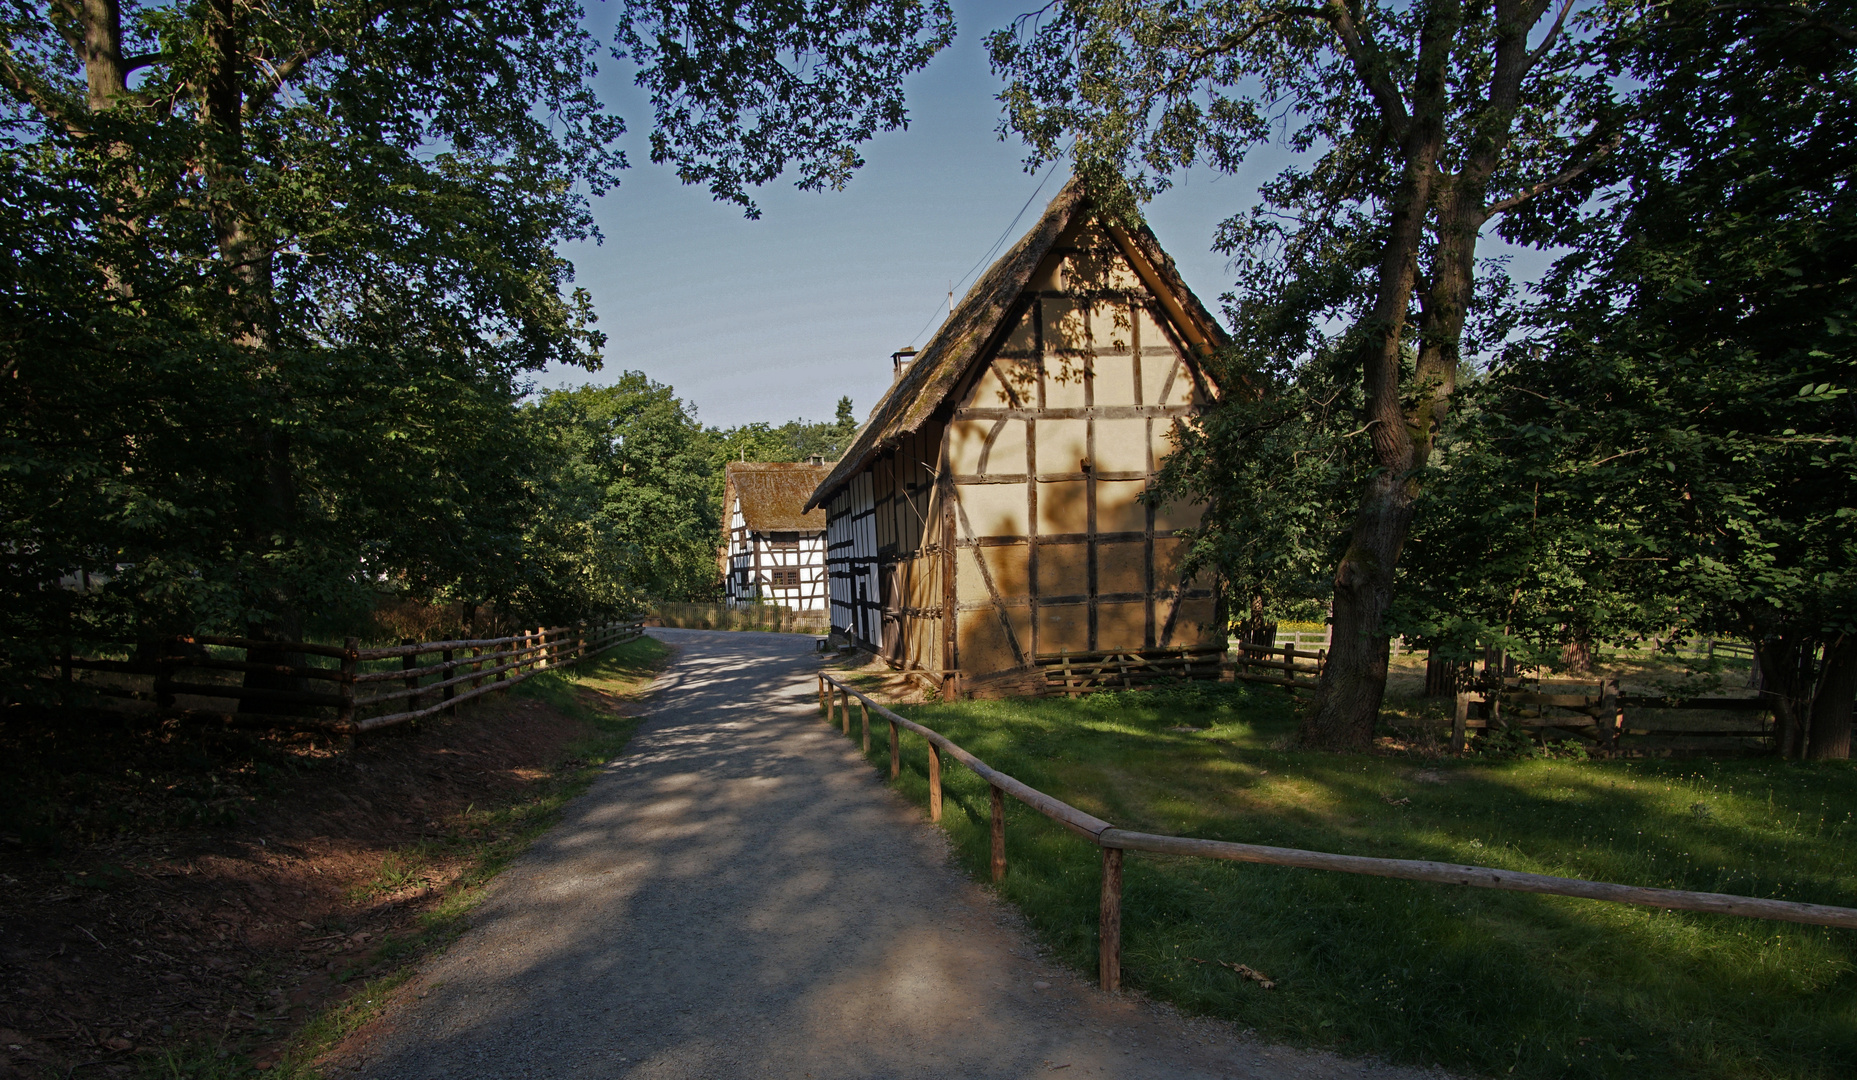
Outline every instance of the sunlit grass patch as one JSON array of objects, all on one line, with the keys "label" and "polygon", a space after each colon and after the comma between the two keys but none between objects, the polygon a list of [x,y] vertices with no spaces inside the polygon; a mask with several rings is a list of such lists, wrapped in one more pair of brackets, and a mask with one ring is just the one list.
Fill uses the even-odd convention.
[{"label": "sunlit grass patch", "polygon": [[[1195,1011],[1231,1018],[1270,1037],[1489,1075],[1547,1077],[1845,1077],[1857,1075],[1857,932],[1282,868],[1130,854],[1125,871],[1125,983]],[[1850,764],[1717,761],[1422,760],[1284,750],[1294,726],[1293,702],[1273,687],[1195,685],[1075,699],[937,703],[902,710],[1021,780],[1125,828],[1335,852],[1467,863],[1574,877],[1857,906],[1857,771]],[[1094,973],[1099,851],[1008,800],[1008,875],[1002,889],[1065,961]],[[985,879],[989,856],[987,787],[957,765],[947,770],[944,824],[969,870]],[[920,739],[905,735],[903,792],[926,801],[926,755]],[[1276,982],[1270,991],[1228,965],[1245,965]],[[887,770],[887,747],[876,737],[873,760]]]}]

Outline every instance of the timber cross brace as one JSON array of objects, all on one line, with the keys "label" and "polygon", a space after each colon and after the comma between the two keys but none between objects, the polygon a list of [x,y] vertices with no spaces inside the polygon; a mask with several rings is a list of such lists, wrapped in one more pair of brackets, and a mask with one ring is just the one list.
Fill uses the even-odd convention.
[{"label": "timber cross brace", "polygon": [[991,877],[996,884],[1004,880],[1007,870],[1004,796],[1009,795],[1100,848],[1102,872],[1099,908],[1099,984],[1106,991],[1121,990],[1121,939],[1123,852],[1133,851],[1322,870],[1397,879],[1555,895],[1672,909],[1857,929],[1857,908],[1618,884],[1431,861],[1364,857],[1122,830],[991,767],[938,732],[900,715],[823,671],[818,676],[818,704],[828,722],[841,721],[841,730],[849,736],[851,701],[859,703],[865,752],[869,751],[869,715],[873,712],[890,724],[890,779],[900,777],[899,731],[907,729],[927,741],[930,821],[941,819],[944,754],[966,766],[990,785]]}]

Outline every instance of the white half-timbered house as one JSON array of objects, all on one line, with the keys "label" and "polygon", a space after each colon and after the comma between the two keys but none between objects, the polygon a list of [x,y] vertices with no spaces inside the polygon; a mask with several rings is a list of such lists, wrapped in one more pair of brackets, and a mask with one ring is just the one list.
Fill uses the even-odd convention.
[{"label": "white half-timbered house", "polygon": [[726,465],[724,501],[724,597],[731,603],[763,602],[798,610],[824,610],[827,605],[825,558],[826,513],[822,510],[804,511],[805,501],[831,468],[823,464],[797,463],[733,462]]}]

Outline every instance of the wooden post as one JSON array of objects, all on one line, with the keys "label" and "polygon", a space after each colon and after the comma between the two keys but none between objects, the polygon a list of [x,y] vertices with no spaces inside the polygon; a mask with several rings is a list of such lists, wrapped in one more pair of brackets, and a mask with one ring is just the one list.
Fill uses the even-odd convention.
[{"label": "wooden post", "polygon": [[861,699],[859,700],[861,720],[862,752],[867,756],[870,750],[870,729],[868,708],[865,702]]},{"label": "wooden post", "polygon": [[929,775],[929,794],[931,821],[937,823],[941,820],[942,808],[941,757],[939,748],[931,741],[928,745]]},{"label": "wooden post", "polygon": [[[416,711],[420,706],[420,695],[416,692],[419,685],[418,676],[403,678],[403,684],[406,689],[416,691],[407,698],[407,711]],[[419,653],[409,653],[403,657],[403,669],[409,670],[418,666],[417,662]],[[412,646],[417,644],[416,640],[410,637],[401,639],[400,644],[404,646]]]},{"label": "wooden post", "polygon": [[817,682],[816,695],[819,707],[823,710],[825,703],[825,688],[826,686],[824,674],[820,674],[817,678]]},{"label": "wooden post", "polygon": [[1464,691],[1456,693],[1451,742],[1452,754],[1461,755],[1467,751],[1467,723],[1470,694]]},{"label": "wooden post", "polygon": [[900,775],[900,750],[898,724],[892,720],[889,725],[890,775],[891,779],[897,779]]},{"label": "wooden post", "polygon": [[850,732],[849,713],[849,706],[851,702],[851,696],[848,689],[841,689],[842,708],[841,719],[841,728],[842,734],[848,737]]},{"label": "wooden post", "polygon": [[341,701],[337,711],[337,729],[351,729],[355,719],[355,677],[358,665],[358,638],[348,637],[344,643],[345,653],[339,662],[340,678],[338,689]]},{"label": "wooden post", "polygon": [[1099,914],[1099,978],[1101,989],[1110,992],[1120,992],[1122,879],[1122,849],[1104,847],[1102,851],[1102,881]]},{"label": "wooden post", "polygon": [[992,880],[996,883],[1002,881],[1006,874],[1007,866],[1005,846],[1004,795],[1002,789],[995,785],[991,787],[991,868]]},{"label": "wooden post", "polygon": [[[442,660],[445,666],[442,675],[442,681],[450,681],[454,671],[454,650],[447,649],[442,651]],[[458,714],[456,704],[450,704],[455,696],[455,686],[449,685],[443,688],[442,699],[448,703],[445,710],[446,714],[454,717]]]},{"label": "wooden post", "polygon": [[1609,751],[1617,751],[1623,726],[1621,713],[1618,701],[1619,693],[1619,686],[1617,678],[1607,678],[1602,682],[1599,715],[1597,719],[1602,744]]},{"label": "wooden post", "polygon": [[1296,656],[1296,648],[1293,638],[1283,649],[1283,656],[1286,664],[1285,673],[1286,680],[1293,684],[1297,673],[1295,668]]}]

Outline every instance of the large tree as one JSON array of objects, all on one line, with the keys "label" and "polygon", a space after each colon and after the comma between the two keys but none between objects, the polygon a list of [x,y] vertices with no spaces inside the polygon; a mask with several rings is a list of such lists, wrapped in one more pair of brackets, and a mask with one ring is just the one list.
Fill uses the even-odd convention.
[{"label": "large tree", "polygon": [[[428,581],[471,572],[457,553],[509,552],[510,523],[479,526],[473,507],[520,506],[513,408],[525,373],[553,363],[596,368],[603,339],[559,245],[596,236],[587,200],[613,186],[626,162],[615,141],[624,129],[591,92],[600,48],[575,0],[475,0],[466,4],[213,0],[161,3],[58,0],[9,4],[0,16],[0,173],[7,181],[0,325],[6,599],[21,601],[8,654],[66,638],[183,627],[294,637],[313,616],[389,577]],[[725,6],[632,0],[622,6],[616,49],[653,96],[653,155],[751,211],[750,187],[788,172],[804,187],[840,186],[857,166],[856,143],[904,121],[901,82],[951,39],[952,21],[942,0],[902,0],[866,5],[755,3]]]},{"label": "large tree", "polygon": [[1533,491],[1540,512],[1485,535],[1558,539],[1575,592],[1514,577],[1514,596],[1551,597],[1567,624],[1628,631],[1632,614],[1757,643],[1764,684],[1778,717],[1776,748],[1788,756],[1848,757],[1857,668],[1857,416],[1852,383],[1857,350],[1852,268],[1857,262],[1857,25],[1851,5],[1726,5],[1686,0],[1608,46],[1608,55],[1640,84],[1635,109],[1642,117],[1611,161],[1531,216],[1527,226],[1572,249],[1543,283],[1532,334],[1516,342],[1477,394],[1476,422],[1460,441],[1482,468],[1449,487],[1439,509],[1519,503]]},{"label": "large tree", "polygon": [[1122,178],[1136,199],[1165,187],[1180,170],[1201,163],[1232,173],[1256,144],[1271,140],[1301,160],[1261,188],[1261,206],[1227,223],[1223,241],[1247,269],[1273,264],[1287,270],[1238,281],[1239,322],[1259,328],[1241,365],[1275,353],[1320,362],[1347,372],[1366,465],[1332,578],[1334,639],[1318,696],[1301,723],[1305,744],[1336,748],[1362,746],[1370,739],[1384,690],[1395,579],[1426,469],[1458,377],[1464,330],[1478,283],[1476,243],[1491,221],[1579,176],[1613,149],[1618,118],[1605,70],[1594,68],[1573,0],[1455,0],[1284,2],[1280,0],[1067,0],[994,35],[994,62],[1009,78],[1006,122],[1046,158],[1070,149],[1080,170],[1111,191]]}]

